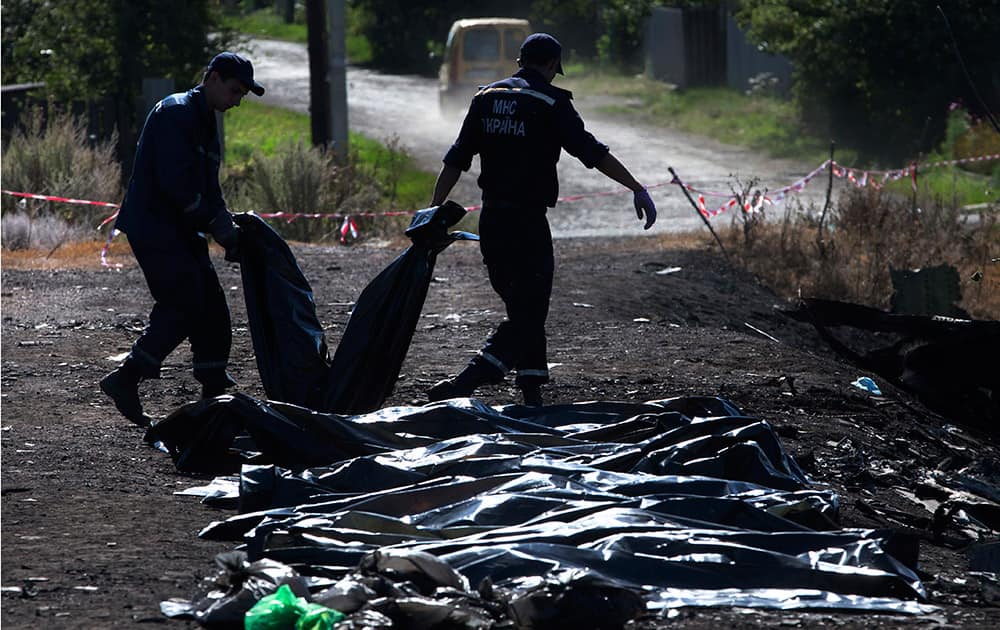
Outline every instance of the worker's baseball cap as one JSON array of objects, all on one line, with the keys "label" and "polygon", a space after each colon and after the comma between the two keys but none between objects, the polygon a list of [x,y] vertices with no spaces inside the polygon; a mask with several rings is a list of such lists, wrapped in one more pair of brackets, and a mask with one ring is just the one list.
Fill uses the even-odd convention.
[{"label": "worker's baseball cap", "polygon": [[223,52],[216,55],[211,61],[207,69],[208,72],[215,71],[224,79],[235,78],[245,85],[247,89],[258,96],[262,96],[265,91],[264,87],[253,79],[253,67],[250,61],[236,53],[228,52]]},{"label": "worker's baseball cap", "polygon": [[556,69],[559,74],[564,74],[561,64],[561,56],[562,46],[555,37],[545,33],[533,33],[526,38],[522,44],[520,50],[520,57],[522,62],[537,63],[544,63],[556,58],[559,62]]}]

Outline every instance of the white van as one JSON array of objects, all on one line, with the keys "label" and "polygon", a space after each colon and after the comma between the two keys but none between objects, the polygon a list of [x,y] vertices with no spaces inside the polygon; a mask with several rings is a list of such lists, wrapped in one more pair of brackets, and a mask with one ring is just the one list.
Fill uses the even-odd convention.
[{"label": "white van", "polygon": [[459,19],[454,22],[449,32],[444,55],[444,60],[439,72],[439,101],[442,114],[449,116],[457,115],[465,109],[479,86],[505,78],[517,71],[516,59],[519,55],[520,45],[532,31],[530,23],[525,19],[502,18]]}]

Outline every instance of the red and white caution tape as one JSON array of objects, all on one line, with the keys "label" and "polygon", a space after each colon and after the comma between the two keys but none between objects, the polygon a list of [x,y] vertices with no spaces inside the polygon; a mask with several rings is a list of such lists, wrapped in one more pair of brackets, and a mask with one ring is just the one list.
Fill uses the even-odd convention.
[{"label": "red and white caution tape", "polygon": [[116,208],[120,208],[120,204],[115,203],[95,201],[30,193],[19,192],[6,190],[0,190],[1,193],[17,197],[81,205],[91,205]]},{"label": "red and white caution tape", "polygon": [[[917,190],[918,170],[971,163],[996,160],[1000,159],[1000,154],[988,154],[986,155],[920,164],[915,162],[904,168],[884,171],[843,166],[832,160],[826,160],[809,173],[791,184],[775,190],[755,191],[751,201],[742,204],[744,212],[756,212],[762,209],[763,205],[782,202],[789,194],[800,192],[816,177],[829,167],[834,176],[851,182],[855,187],[862,188],[869,186],[878,189],[889,183],[909,176],[912,189]],[[738,198],[733,193],[726,193],[703,191],[689,184],[684,183],[679,179],[673,183],[678,183],[688,190],[698,195],[699,212],[709,218],[716,216],[739,204]],[[716,209],[707,209],[704,197],[717,197],[729,199]]]},{"label": "red and white caution tape", "polygon": [[[831,168],[834,176],[847,179],[857,187],[872,186],[878,190],[887,183],[909,176],[914,190],[917,186],[918,163],[914,162],[905,168],[883,171],[845,167],[831,160],[826,160],[807,175],[787,186],[771,191],[755,191],[750,200],[742,204],[743,211],[749,213],[761,211],[764,205],[781,202],[791,193],[801,192],[811,180],[827,168]],[[359,231],[352,217],[373,217],[411,216],[415,211],[382,211],[378,212],[335,213],[296,213],[292,212],[258,213],[261,218],[278,219],[290,222],[300,219],[332,219],[343,220],[340,230],[342,241],[346,242],[347,234],[357,239]],[[647,190],[678,183],[698,196],[699,211],[706,217],[714,217],[739,204],[738,198],[731,193],[702,191],[677,179],[673,181],[647,185]],[[116,212],[102,220],[96,229],[101,229],[117,217],[120,204],[0,189],[0,193],[22,198],[54,202],[115,208]],[[1000,153],[934,162],[921,165],[925,169],[1000,159]],[[629,192],[626,188],[608,191],[559,197],[558,202],[572,202],[593,198],[623,194]],[[728,199],[716,209],[708,210],[705,202],[705,196]],[[102,252],[102,265],[113,266],[107,262],[107,254],[112,240],[117,231],[112,229]],[[481,204],[464,207],[469,212],[481,209]]]},{"label": "red and white caution tape", "polygon": [[349,233],[352,239],[357,239],[360,234],[354,221],[350,216],[346,216],[340,230],[341,236],[341,242],[346,244],[348,235]]}]

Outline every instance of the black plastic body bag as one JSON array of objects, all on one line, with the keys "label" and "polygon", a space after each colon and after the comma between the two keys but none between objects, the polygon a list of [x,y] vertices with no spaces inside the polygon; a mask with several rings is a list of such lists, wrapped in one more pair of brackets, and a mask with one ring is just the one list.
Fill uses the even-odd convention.
[{"label": "black plastic body bag", "polygon": [[317,317],[312,290],[285,241],[260,218],[249,213],[235,216],[241,229],[241,271],[251,335],[261,380],[268,398],[330,413],[361,413],[378,409],[392,392],[420,316],[438,253],[456,240],[479,240],[475,234],[447,231],[465,215],[464,208],[450,201],[418,212],[405,233],[413,244],[371,281],[359,297],[332,360],[329,356],[324,331]]}]

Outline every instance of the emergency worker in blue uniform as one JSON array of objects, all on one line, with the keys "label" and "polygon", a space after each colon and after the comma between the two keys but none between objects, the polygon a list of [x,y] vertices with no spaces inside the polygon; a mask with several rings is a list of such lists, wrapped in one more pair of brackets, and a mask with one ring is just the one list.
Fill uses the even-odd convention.
[{"label": "emergency worker in blue uniform", "polygon": [[187,92],[170,95],[158,103],[148,115],[139,139],[131,180],[114,227],[125,233],[155,302],[146,328],[121,366],[103,378],[99,385],[126,418],[143,427],[151,420],[143,412],[138,392],[140,380],[158,378],[163,360],[187,338],[191,344],[194,377],[202,384],[202,397],[215,397],[234,384],[227,371],[232,335],[229,309],[209,254],[206,232],[225,248],[227,260],[238,262],[239,230],[227,208],[219,183],[220,145],[215,113],[237,106],[248,92],[261,96],[265,89],[254,80],[251,61],[228,51],[213,57],[199,85]]},{"label": "emergency worker in blue uniform", "polygon": [[656,221],[656,208],[647,191],[615,156],[589,132],[571,102],[572,94],[550,84],[557,73],[562,74],[560,43],[551,35],[535,32],[522,43],[518,64],[521,69],[511,77],[482,87],[473,98],[458,137],[445,156],[433,193],[432,205],[442,205],[463,172],[470,168],[474,154],[481,157],[481,174],[478,181],[484,199],[479,223],[480,247],[492,287],[504,302],[507,316],[462,372],[431,387],[427,393],[431,401],[470,396],[478,386],[501,381],[509,371],[516,370],[516,382],[523,394],[525,405],[542,405],[541,385],[548,381],[545,326],[552,287],[554,264],[552,241],[546,213],[556,202],[558,194],[557,164],[562,148],[589,168],[594,168],[633,191],[635,211],[647,230]]}]

